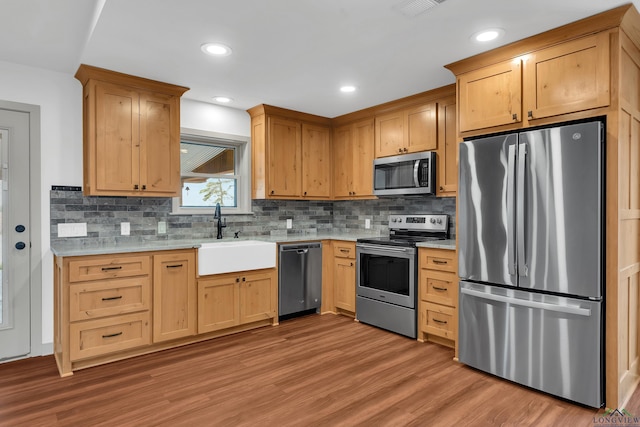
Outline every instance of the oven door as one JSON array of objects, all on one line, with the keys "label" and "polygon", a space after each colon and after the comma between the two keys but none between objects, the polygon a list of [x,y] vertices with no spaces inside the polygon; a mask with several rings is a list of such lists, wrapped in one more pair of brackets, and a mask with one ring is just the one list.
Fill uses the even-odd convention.
[{"label": "oven door", "polygon": [[411,247],[402,247],[359,243],[356,245],[357,251],[357,287],[356,292],[358,296],[409,308],[415,308],[416,294],[415,287],[416,283],[416,249]]}]

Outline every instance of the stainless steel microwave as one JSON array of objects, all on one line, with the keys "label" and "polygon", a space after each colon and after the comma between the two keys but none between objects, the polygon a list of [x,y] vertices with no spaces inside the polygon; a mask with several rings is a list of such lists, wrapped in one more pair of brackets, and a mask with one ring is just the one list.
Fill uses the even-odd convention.
[{"label": "stainless steel microwave", "polygon": [[430,194],[435,194],[435,152],[429,151],[411,154],[405,154],[396,156],[374,159],[374,194],[378,196],[388,196]]}]

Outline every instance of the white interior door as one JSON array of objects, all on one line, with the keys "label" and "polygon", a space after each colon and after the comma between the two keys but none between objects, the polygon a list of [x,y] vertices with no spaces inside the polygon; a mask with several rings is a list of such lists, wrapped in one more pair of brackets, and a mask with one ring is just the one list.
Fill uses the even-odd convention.
[{"label": "white interior door", "polygon": [[29,114],[24,112],[0,110],[0,181],[1,185],[0,212],[1,233],[0,246],[1,259],[0,272],[0,360],[16,358],[30,353],[31,347],[30,279],[31,269],[30,262],[31,240],[29,167],[30,139]]}]

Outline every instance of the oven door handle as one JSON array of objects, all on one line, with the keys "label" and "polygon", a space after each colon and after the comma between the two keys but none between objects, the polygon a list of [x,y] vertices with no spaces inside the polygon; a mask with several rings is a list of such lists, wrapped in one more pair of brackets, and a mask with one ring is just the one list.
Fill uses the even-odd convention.
[{"label": "oven door handle", "polygon": [[405,253],[411,250],[413,248],[398,247],[383,245],[360,244],[357,244],[357,247],[367,250],[367,249],[372,250],[380,251],[399,252],[405,252]]}]

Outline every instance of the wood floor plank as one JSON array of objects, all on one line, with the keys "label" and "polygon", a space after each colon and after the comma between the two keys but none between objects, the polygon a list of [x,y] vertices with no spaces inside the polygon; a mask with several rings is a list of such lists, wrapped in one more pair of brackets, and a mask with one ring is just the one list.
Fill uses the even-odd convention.
[{"label": "wood floor plank", "polygon": [[[455,425],[488,426],[559,426],[572,425],[593,426],[593,418],[604,411],[577,405],[486,374],[453,361],[453,350],[431,343],[422,343],[356,322],[345,316],[313,315],[281,322],[279,326],[263,328],[79,371],[70,377],[59,378],[53,357],[47,356],[0,364],[0,426],[297,426],[448,426]],[[640,394],[638,390],[626,408],[631,414],[640,414]]]}]

